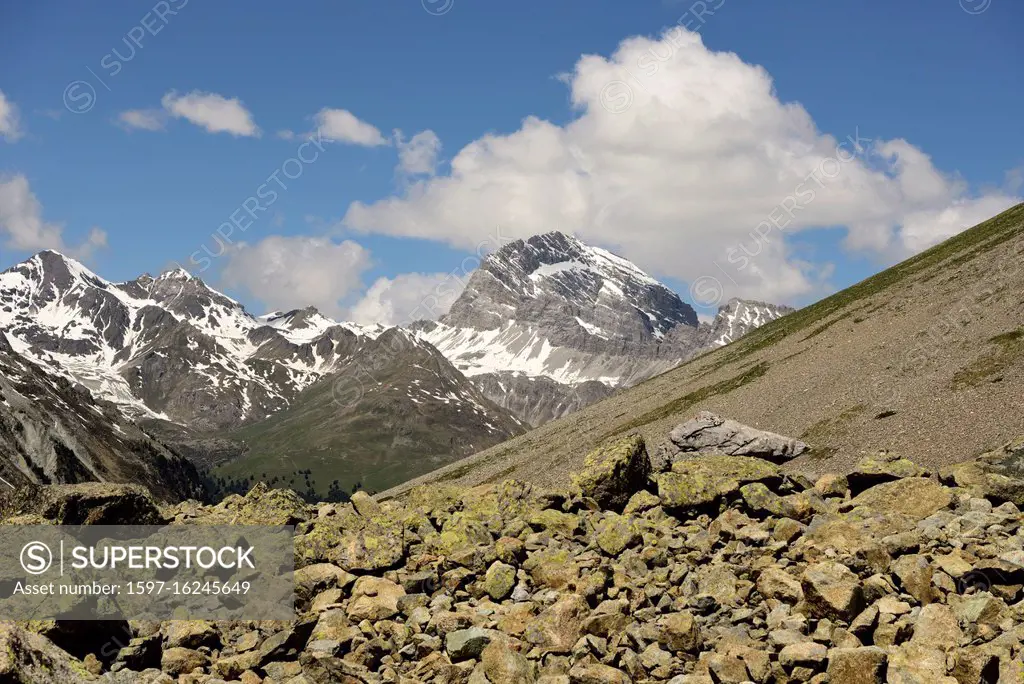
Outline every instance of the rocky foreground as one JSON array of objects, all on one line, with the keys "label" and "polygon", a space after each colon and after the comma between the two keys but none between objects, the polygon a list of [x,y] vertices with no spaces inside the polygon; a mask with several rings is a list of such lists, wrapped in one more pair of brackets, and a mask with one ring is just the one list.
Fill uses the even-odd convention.
[{"label": "rocky foreground", "polygon": [[[161,509],[138,488],[112,485],[53,486],[0,498],[0,513],[6,523],[110,524],[161,520],[175,524],[296,524],[296,620],[292,622],[0,623],[0,682],[150,682],[342,683],[617,684],[628,682],[882,684],[1019,684],[1024,681],[1024,440],[935,474],[893,454],[871,454],[848,475],[826,475],[815,482],[782,473],[777,464],[805,450],[807,445],[769,433],[745,434],[743,426],[705,415],[672,431],[672,447],[652,456],[635,436],[590,453],[570,492],[543,491],[511,480],[460,492],[437,486],[413,490],[404,500],[379,502],[360,494],[349,504],[305,505],[293,492],[257,487],[211,508],[191,502]],[[714,450],[717,432],[727,453]]]}]

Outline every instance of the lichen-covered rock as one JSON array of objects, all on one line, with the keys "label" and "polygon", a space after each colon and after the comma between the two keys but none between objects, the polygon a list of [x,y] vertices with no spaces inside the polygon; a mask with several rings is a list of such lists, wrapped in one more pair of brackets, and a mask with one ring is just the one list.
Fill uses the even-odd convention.
[{"label": "lichen-covered rock", "polygon": [[940,473],[942,480],[948,484],[968,489],[974,496],[987,498],[997,503],[1010,502],[1020,507],[1024,507],[1024,437],[1008,443],[998,449],[986,453],[974,460],[944,468]]},{"label": "lichen-covered rock", "polygon": [[400,522],[393,521],[389,522],[367,521],[361,524],[354,524],[351,520],[327,518],[314,521],[309,531],[295,538],[296,567],[328,562],[336,565],[346,571],[358,573],[381,570],[395,566],[403,559],[405,549],[404,530]]},{"label": "lichen-covered rock", "polygon": [[265,483],[259,482],[245,496],[226,499],[224,503],[214,509],[218,514],[210,519],[199,519],[203,523],[276,526],[293,525],[309,519],[310,506],[303,501],[294,491],[286,489],[271,489]]},{"label": "lichen-covered rock", "polygon": [[812,565],[806,568],[802,576],[802,588],[805,599],[815,617],[835,619],[850,622],[864,607],[863,589],[857,576],[845,566],[834,562],[826,562]]},{"label": "lichen-covered rock", "polygon": [[496,601],[500,601],[510,596],[516,584],[516,569],[512,566],[496,560],[488,569],[484,579],[484,589],[491,598]]},{"label": "lichen-covered rock", "polygon": [[597,525],[595,531],[597,544],[603,552],[610,556],[616,557],[628,548],[638,545],[643,540],[636,521],[630,516],[608,513]]},{"label": "lichen-covered rock", "polygon": [[765,461],[753,458],[721,455],[710,455],[674,463],[671,472],[657,475],[659,497],[665,506],[681,508],[696,508],[711,504],[724,496],[737,493],[744,484],[756,482],[775,485],[782,480],[777,467]]},{"label": "lichen-covered rock", "polygon": [[645,488],[651,472],[651,465],[644,440],[637,434],[598,448],[588,454],[585,458],[582,471],[572,479],[574,484],[584,496],[594,499],[602,508],[620,511],[635,493]]},{"label": "lichen-covered rock", "polygon": [[553,589],[562,589],[577,582],[580,571],[579,566],[567,550],[554,548],[539,551],[530,556],[523,564],[523,568],[531,577],[535,584]]},{"label": "lichen-covered rock", "polygon": [[877,484],[905,478],[928,477],[928,471],[909,460],[889,452],[882,451],[862,458],[847,476],[847,481],[854,494],[858,493]]},{"label": "lichen-covered rock", "polygon": [[916,521],[921,520],[950,505],[953,500],[952,491],[931,479],[915,477],[888,482],[871,487],[854,498],[849,505],[853,508],[861,506],[876,512],[906,516]]}]

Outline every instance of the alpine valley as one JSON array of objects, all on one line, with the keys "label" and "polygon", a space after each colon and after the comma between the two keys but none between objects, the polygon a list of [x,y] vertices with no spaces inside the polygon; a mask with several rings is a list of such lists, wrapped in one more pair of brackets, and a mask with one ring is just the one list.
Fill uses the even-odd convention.
[{"label": "alpine valley", "polygon": [[245,491],[256,481],[295,488],[310,498],[342,498],[355,487],[381,490],[495,445],[669,369],[709,349],[722,346],[790,311],[786,307],[734,299],[720,308],[713,322],[699,323],[695,311],[668,288],[625,259],[555,231],[508,244],[485,259],[449,312],[439,319],[391,329],[334,321],[312,307],[258,316],[182,269],[119,283],[107,281],[68,256],[47,250],[0,273],[0,442],[7,457],[0,465],[4,479],[47,483],[104,480],[140,482],[171,499],[189,496],[202,488],[194,463],[213,489]]}]

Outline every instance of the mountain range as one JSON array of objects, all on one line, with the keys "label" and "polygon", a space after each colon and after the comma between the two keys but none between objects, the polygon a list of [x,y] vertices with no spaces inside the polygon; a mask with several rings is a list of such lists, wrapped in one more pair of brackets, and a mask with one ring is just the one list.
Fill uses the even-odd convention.
[{"label": "mountain range", "polygon": [[[286,483],[311,495],[361,486],[382,489],[564,416],[741,335],[790,311],[786,307],[734,300],[722,307],[712,323],[699,323],[695,311],[669,289],[623,258],[555,231],[511,243],[485,258],[447,314],[437,321],[417,321],[402,329],[334,321],[312,307],[254,317],[239,303],[181,269],[124,282],[108,282],[78,262],[55,251],[45,251],[0,273],[0,327],[9,348],[5,353],[55,381],[60,380],[86,400],[102,403],[169,455],[182,454],[211,472],[218,486],[242,488],[260,479]],[[53,465],[51,457],[22,446],[22,474],[33,480],[40,468],[57,481],[92,471]],[[79,445],[63,460],[90,463],[90,449]]]}]

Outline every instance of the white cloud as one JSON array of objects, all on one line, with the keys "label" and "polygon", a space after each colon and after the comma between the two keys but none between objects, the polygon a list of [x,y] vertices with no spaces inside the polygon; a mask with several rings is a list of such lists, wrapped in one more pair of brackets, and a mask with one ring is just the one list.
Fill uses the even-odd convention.
[{"label": "white cloud", "polygon": [[239,243],[229,254],[221,278],[226,286],[244,290],[260,301],[270,310],[292,309],[312,304],[327,315],[340,316],[345,312],[340,301],[360,287],[362,274],[371,265],[370,252],[354,241],[334,242],[327,238],[298,236],[280,236],[272,235],[254,244]]},{"label": "white cloud", "polygon": [[407,141],[403,140],[400,131],[396,131],[395,137],[399,155],[398,170],[404,174],[413,175],[434,175],[436,168],[441,147],[441,141],[434,131],[427,129],[416,134]]},{"label": "white cloud", "polygon": [[387,139],[383,137],[379,129],[368,123],[359,119],[348,110],[323,108],[315,117],[318,127],[324,136],[334,141],[369,147],[381,146],[389,144]]},{"label": "white cloud", "polygon": [[437,273],[433,274],[407,273],[391,278],[381,277],[372,284],[362,299],[349,310],[348,317],[355,322],[367,324],[378,323],[388,326],[403,325],[415,320],[428,319],[433,320],[446,313],[465,287],[466,279],[457,277],[451,273]]},{"label": "white cloud", "polygon": [[900,245],[904,256],[919,252],[940,242],[1001,212],[1020,201],[1019,198],[1000,193],[995,193],[979,198],[961,198],[944,208],[932,210],[924,210],[908,214],[905,218],[900,233]]},{"label": "white cloud", "polygon": [[107,235],[103,230],[93,227],[83,244],[75,246],[66,246],[63,236],[63,225],[44,221],[42,217],[42,206],[31,190],[27,179],[22,174],[8,177],[0,177],[0,234],[6,235],[6,247],[16,250],[33,252],[44,249],[51,249],[65,252],[76,257],[86,259],[98,248],[106,247]]},{"label": "white cloud", "polygon": [[173,90],[163,96],[160,102],[169,115],[184,119],[213,133],[225,132],[235,136],[259,137],[261,131],[255,124],[251,113],[238,98],[227,98],[219,94],[194,91],[184,95],[179,95]]},{"label": "white cloud", "polygon": [[761,67],[744,63],[737,55],[706,49],[699,35],[677,27],[657,39],[635,37],[623,41],[611,57],[583,55],[566,78],[578,116],[563,126],[530,116],[512,134],[487,134],[464,147],[452,159],[450,173],[410,183],[401,194],[369,204],[354,202],[343,217],[343,226],[356,231],[440,240],[470,250],[490,227],[498,225],[513,238],[558,229],[613,249],[655,274],[691,281],[705,274],[722,280],[726,296],[749,296],[786,302],[821,294],[831,271],[829,263],[810,264],[795,258],[782,237],[813,228],[845,226],[848,248],[876,250],[886,256],[916,251],[949,235],[958,219],[974,220],[1020,200],[1002,191],[973,196],[961,181],[937,170],[928,155],[904,140],[871,141],[871,131],[841,131],[838,138],[820,132],[803,106],[778,100],[770,75]]},{"label": "white cloud", "polygon": [[165,126],[165,114],[160,110],[127,110],[119,114],[117,120],[118,125],[127,130],[138,129],[150,131],[156,131],[163,130]]},{"label": "white cloud", "polygon": [[23,135],[23,131],[20,126],[18,107],[8,99],[4,93],[0,90],[0,137],[9,142],[15,142]]}]

